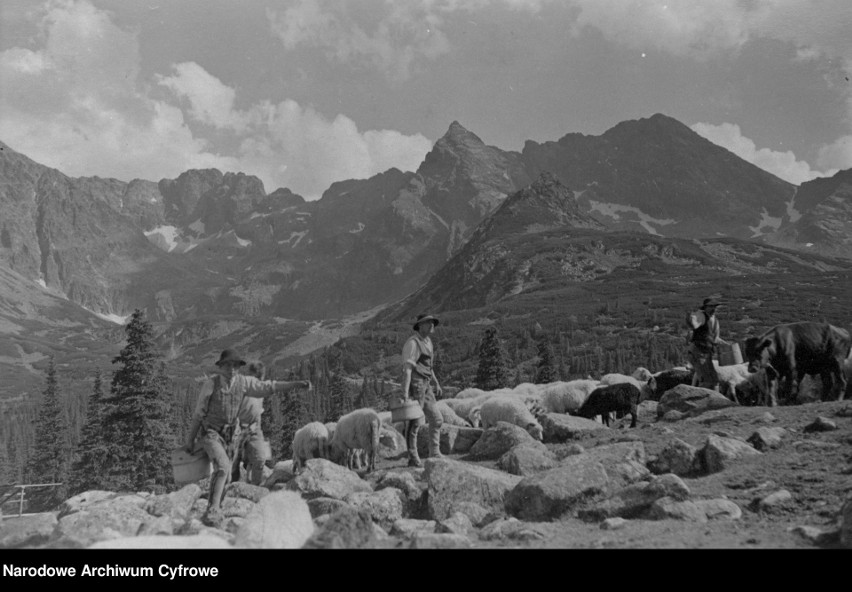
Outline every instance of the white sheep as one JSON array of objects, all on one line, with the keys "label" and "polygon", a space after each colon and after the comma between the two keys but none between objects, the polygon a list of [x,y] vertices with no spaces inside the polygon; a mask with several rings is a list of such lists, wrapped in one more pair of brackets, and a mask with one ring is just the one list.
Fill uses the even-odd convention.
[{"label": "white sheep", "polygon": [[[379,438],[379,443],[393,451],[397,451],[397,441],[394,428],[386,425],[382,425]],[[360,470],[367,465],[367,450],[360,448],[358,449],[350,449],[348,452],[348,457],[354,464],[356,470]]]},{"label": "white sheep", "polygon": [[437,402],[435,406],[437,411],[441,414],[444,424],[465,427],[469,427],[470,423],[465,419],[458,415],[446,401],[442,400]]},{"label": "white sheep", "polygon": [[638,381],[647,382],[653,375],[649,370],[643,367],[637,367],[631,375],[634,379],[635,377]]},{"label": "white sheep", "polygon": [[[736,387],[749,379],[748,363],[720,366],[716,360],[713,360],[713,364],[716,371],[719,382],[719,392],[737,401],[736,394]],[[692,381],[696,382],[698,374],[696,373]]]},{"label": "white sheep", "polygon": [[481,409],[482,427],[487,429],[495,425],[499,421],[504,421],[521,427],[528,431],[533,437],[539,441],[543,440],[543,428],[522,401],[516,397],[506,396],[498,396],[490,399],[483,404]]},{"label": "white sheep", "polygon": [[319,422],[311,422],[296,431],[292,442],[293,458],[293,465],[294,471],[303,468],[306,460],[312,458],[329,458],[329,432],[325,425]]},{"label": "white sheep", "polygon": [[455,395],[454,399],[466,399],[478,397],[484,393],[481,389],[471,387],[462,390]]},{"label": "white sheep", "polygon": [[559,382],[547,384],[545,389],[542,402],[544,409],[548,412],[564,414],[565,413],[575,413],[582,405],[594,389],[599,387],[600,385],[597,381],[581,379],[567,382]]},{"label": "white sheep", "polygon": [[468,415],[468,420],[473,427],[477,428],[481,427],[482,422],[481,417],[481,406],[477,406],[472,409]]},{"label": "white sheep", "polygon": [[494,396],[491,392],[484,392],[475,398],[453,399],[444,400],[444,402],[454,410],[458,416],[470,418],[470,413],[475,407],[479,407],[486,401]]},{"label": "white sheep", "polygon": [[353,454],[348,451],[358,449],[365,449],[368,459],[367,472],[375,470],[375,464],[381,430],[381,421],[376,411],[368,408],[363,408],[348,413],[339,419],[331,441],[332,454],[339,463],[345,458],[346,467],[352,470]]}]

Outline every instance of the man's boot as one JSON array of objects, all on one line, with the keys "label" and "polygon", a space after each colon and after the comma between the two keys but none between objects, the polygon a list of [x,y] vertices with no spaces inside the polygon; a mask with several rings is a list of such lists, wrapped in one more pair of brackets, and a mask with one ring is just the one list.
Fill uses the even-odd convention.
[{"label": "man's boot", "polygon": [[437,427],[429,426],[429,452],[431,458],[443,458],[444,456],[440,450],[440,439],[441,431],[440,426]]},{"label": "man's boot", "polygon": [[410,427],[409,425],[406,436],[406,441],[409,455],[408,466],[413,467],[422,467],[422,463],[419,457],[417,446],[417,436],[420,425],[415,425]]}]

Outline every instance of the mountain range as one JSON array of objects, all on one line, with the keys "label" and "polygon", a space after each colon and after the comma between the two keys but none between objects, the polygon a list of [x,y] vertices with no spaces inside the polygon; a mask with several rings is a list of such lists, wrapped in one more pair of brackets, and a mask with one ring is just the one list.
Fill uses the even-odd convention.
[{"label": "mountain range", "polygon": [[[96,351],[135,307],[147,310],[173,360],[191,366],[209,358],[214,348],[236,342],[282,362],[353,328],[346,316],[386,307],[378,318],[401,321],[419,312],[483,306],[557,282],[583,282],[628,270],[653,273],[656,264],[715,266],[732,274],[759,273],[791,266],[819,273],[852,267],[851,170],[794,186],[716,146],[671,117],[660,115],[621,123],[597,137],[570,133],[555,142],[527,142],[520,153],[489,146],[455,121],[414,173],[391,169],[368,179],[336,182],[312,202],[283,187],[269,193],[257,177],[211,169],[186,171],[175,179],[122,181],[95,177],[73,178],[35,162],[0,142],[0,320],[7,328],[0,340],[0,365],[32,377],[47,354],[59,350],[65,333],[76,335],[75,352]],[[284,355],[281,341],[303,343]]]}]

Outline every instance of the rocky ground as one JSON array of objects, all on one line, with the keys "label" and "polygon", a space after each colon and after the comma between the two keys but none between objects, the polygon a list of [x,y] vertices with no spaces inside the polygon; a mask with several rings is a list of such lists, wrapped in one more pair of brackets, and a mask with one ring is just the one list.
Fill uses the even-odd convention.
[{"label": "rocky ground", "polygon": [[852,402],[817,403],[772,408],[735,406],[714,392],[682,386],[657,402],[642,403],[637,427],[630,429],[629,418],[612,427],[569,415],[551,414],[541,417],[546,442],[535,442],[524,430],[506,423],[487,430],[446,426],[442,434],[443,460],[428,459],[422,469],[408,468],[401,449],[383,448],[375,473],[353,472],[322,459],[311,460],[300,475],[293,475],[291,461],[279,462],[262,488],[242,483],[230,484],[223,506],[225,521],[216,529],[199,522],[206,506],[203,481],[167,495],[89,492],[68,500],[55,512],[1,521],[0,548],[191,548],[195,547],[346,548],[852,548]]}]

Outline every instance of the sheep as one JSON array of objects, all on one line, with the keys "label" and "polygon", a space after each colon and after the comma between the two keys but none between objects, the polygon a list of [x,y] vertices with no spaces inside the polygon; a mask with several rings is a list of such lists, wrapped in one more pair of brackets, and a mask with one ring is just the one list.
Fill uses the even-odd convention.
[{"label": "sheep", "polygon": [[694,370],[681,367],[676,367],[653,374],[647,382],[651,388],[651,393],[650,398],[655,401],[659,401],[663,394],[669,390],[680,384],[684,384],[691,385],[694,374]]},{"label": "sheep", "polygon": [[[380,428],[379,444],[391,449],[393,451],[397,451],[397,446],[396,439],[391,431],[395,428],[384,425]],[[355,470],[360,470],[367,465],[367,450],[358,448],[360,449],[349,449],[348,454],[355,466]]]},{"label": "sheep", "polygon": [[773,383],[768,378],[764,369],[762,369],[757,372],[748,374],[745,379],[739,382],[725,384],[725,389],[724,393],[727,397],[737,401],[742,405],[754,406],[757,405],[770,405],[775,398],[775,391],[777,387],[777,383]]},{"label": "sheep", "polygon": [[636,386],[640,393],[640,402],[651,398],[653,389],[653,383],[649,384],[650,380],[645,382],[638,380],[634,377],[616,373],[612,373],[601,376],[600,383],[605,386],[626,383]]},{"label": "sheep", "polygon": [[468,415],[468,419],[473,427],[477,428],[481,427],[482,422],[481,417],[481,406],[477,406],[472,409]]},{"label": "sheep", "polygon": [[560,413],[572,413],[578,410],[591,392],[600,385],[597,381],[584,379],[565,382],[556,382],[545,385],[542,401],[542,405],[547,412]]},{"label": "sheep", "polygon": [[292,442],[293,458],[293,471],[303,468],[306,460],[312,458],[329,458],[329,432],[325,425],[319,422],[311,422],[296,431]]},{"label": "sheep", "polygon": [[435,406],[437,411],[441,414],[444,424],[465,427],[470,427],[470,423],[466,420],[458,415],[445,401],[442,400],[437,402]]},{"label": "sheep", "polygon": [[381,421],[376,411],[367,407],[350,412],[339,419],[331,441],[332,454],[341,461],[344,457],[347,468],[352,469],[353,456],[349,451],[355,449],[365,449],[368,459],[367,473],[375,470],[375,464],[381,429]]},{"label": "sheep", "polygon": [[735,386],[747,380],[749,376],[748,363],[720,366],[716,360],[712,360],[716,370],[719,383],[719,392],[737,402]]},{"label": "sheep", "polygon": [[637,367],[631,375],[631,377],[643,382],[647,382],[653,375],[649,370],[643,367]]},{"label": "sheep", "polygon": [[487,429],[495,425],[499,421],[504,421],[522,427],[532,436],[539,441],[543,441],[543,428],[522,401],[510,396],[500,396],[491,398],[483,404],[481,409],[482,427]]},{"label": "sheep", "polygon": [[481,395],[485,392],[480,389],[471,387],[462,390],[455,395],[454,399],[466,399],[473,398],[477,397]]},{"label": "sheep", "polygon": [[618,419],[629,413],[631,417],[631,429],[636,427],[638,412],[637,408],[640,401],[641,393],[639,388],[630,383],[617,383],[600,387],[593,391],[577,412],[578,416],[591,419],[598,415],[602,416],[603,423],[609,426],[609,414],[614,411]]},{"label": "sheep", "polygon": [[486,401],[494,396],[491,392],[482,392],[482,394],[474,398],[456,399],[452,399],[444,400],[444,402],[454,410],[458,416],[465,418],[470,416],[470,412],[476,407],[481,406]]}]

